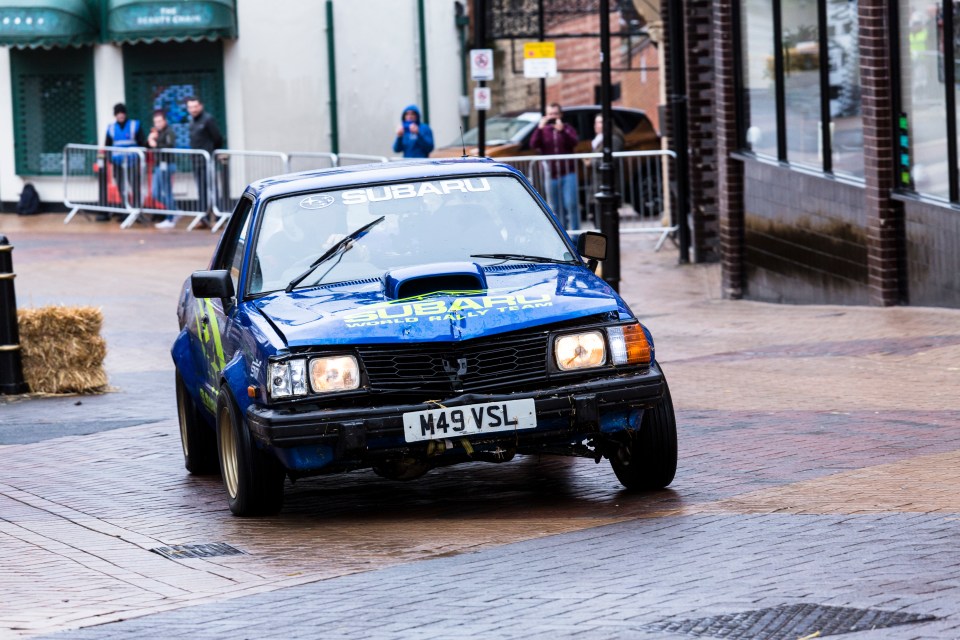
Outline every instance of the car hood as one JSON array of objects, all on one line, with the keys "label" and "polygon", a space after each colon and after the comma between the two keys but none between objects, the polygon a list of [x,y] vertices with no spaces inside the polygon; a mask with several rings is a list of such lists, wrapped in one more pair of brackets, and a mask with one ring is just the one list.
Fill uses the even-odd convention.
[{"label": "car hood", "polygon": [[252,302],[276,327],[289,347],[334,344],[355,344],[458,341],[609,312],[620,318],[632,317],[631,312],[607,284],[584,267],[577,265],[536,265],[486,267],[487,290],[480,291],[440,292],[398,300],[386,299],[382,280],[372,280],[270,294]]}]

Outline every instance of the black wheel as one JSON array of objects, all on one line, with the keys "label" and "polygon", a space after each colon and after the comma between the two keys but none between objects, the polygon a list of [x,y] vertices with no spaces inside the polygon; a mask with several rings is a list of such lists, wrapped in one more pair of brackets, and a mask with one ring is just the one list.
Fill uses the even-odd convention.
[{"label": "black wheel", "polygon": [[222,477],[228,494],[229,506],[233,514],[239,516],[275,515],[282,508],[284,493],[285,470],[274,458],[257,448],[243,419],[238,414],[232,397],[226,387],[222,387],[218,396],[217,409],[217,437]]},{"label": "black wheel", "polygon": [[185,468],[193,475],[205,475],[214,474],[219,471],[219,466],[215,433],[202,418],[178,371],[176,377],[176,395],[181,439]]},{"label": "black wheel", "polygon": [[675,414],[669,389],[664,379],[664,393],[660,401],[652,408],[645,411],[639,431],[631,432],[627,440],[610,459],[611,465],[618,479],[627,489],[636,490],[660,489],[669,485],[674,478],[677,466],[677,436]]}]

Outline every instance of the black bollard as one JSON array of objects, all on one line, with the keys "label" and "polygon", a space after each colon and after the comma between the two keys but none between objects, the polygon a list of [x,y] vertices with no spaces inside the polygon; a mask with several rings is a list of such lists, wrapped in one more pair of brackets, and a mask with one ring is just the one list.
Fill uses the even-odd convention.
[{"label": "black bollard", "polygon": [[0,235],[0,394],[18,394],[28,392],[28,387],[24,380],[20,347],[14,281],[15,275],[13,271],[12,254],[13,247],[5,236]]}]

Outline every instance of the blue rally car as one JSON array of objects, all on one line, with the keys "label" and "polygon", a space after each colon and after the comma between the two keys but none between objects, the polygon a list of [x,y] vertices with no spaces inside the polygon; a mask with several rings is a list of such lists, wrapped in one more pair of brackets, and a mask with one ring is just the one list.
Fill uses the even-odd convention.
[{"label": "blue rally car", "polygon": [[676,424],[670,393],[654,354],[652,337],[621,298],[593,272],[606,253],[606,237],[597,233],[582,233],[574,245],[524,177],[511,167],[486,160],[423,160],[304,173],[262,180],[248,186],[225,229],[208,270],[194,272],[183,287],[178,313],[181,331],[172,348],[185,467],[192,473],[222,473],[232,513],[242,516],[275,513],[282,507],[285,479],[370,468],[387,479],[411,480],[436,467],[470,461],[507,462],[517,454],[556,454],[609,459],[617,478],[628,489],[658,489],[673,481],[677,458]]}]

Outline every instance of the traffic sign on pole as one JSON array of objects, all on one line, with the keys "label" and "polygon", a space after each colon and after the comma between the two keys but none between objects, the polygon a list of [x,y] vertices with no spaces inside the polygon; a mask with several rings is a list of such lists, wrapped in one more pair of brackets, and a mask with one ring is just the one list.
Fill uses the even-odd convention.
[{"label": "traffic sign on pole", "polygon": [[483,110],[483,111],[491,109],[491,91],[489,87],[474,87],[474,108],[479,111]]},{"label": "traffic sign on pole", "polygon": [[486,81],[494,79],[493,55],[493,49],[471,49],[470,55],[471,79],[475,81]]}]

